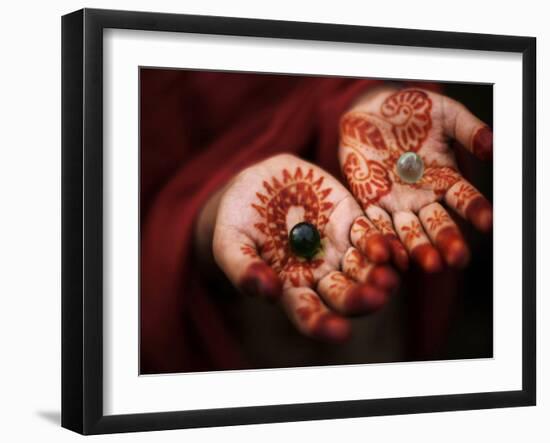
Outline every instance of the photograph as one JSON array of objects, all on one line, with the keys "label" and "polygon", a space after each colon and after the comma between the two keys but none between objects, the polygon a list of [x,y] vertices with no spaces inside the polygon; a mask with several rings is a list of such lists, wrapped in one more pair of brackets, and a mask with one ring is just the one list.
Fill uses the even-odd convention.
[{"label": "photograph", "polygon": [[139,66],[139,375],[399,363],[493,358],[493,84],[389,78],[367,78],[236,71],[183,69],[161,66]]}]

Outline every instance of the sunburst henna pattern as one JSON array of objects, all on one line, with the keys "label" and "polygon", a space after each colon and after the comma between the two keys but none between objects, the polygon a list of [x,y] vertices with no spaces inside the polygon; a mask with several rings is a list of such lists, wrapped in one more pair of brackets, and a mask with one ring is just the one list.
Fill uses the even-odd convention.
[{"label": "sunburst henna pattern", "polygon": [[371,204],[376,202],[383,196],[390,192],[392,183],[389,178],[386,169],[379,162],[372,160],[366,160],[362,155],[352,152],[347,155],[343,168],[343,172],[351,188],[352,192],[365,209]]},{"label": "sunburst henna pattern", "polygon": [[287,217],[292,207],[302,212],[301,220],[315,225],[320,235],[322,244],[325,237],[324,231],[333,205],[327,198],[333,189],[323,186],[324,176],[315,177],[313,169],[309,169],[306,174],[298,166],[293,173],[286,169],[282,170],[281,177],[272,177],[270,182],[264,180],[263,185],[264,191],[255,193],[259,202],[251,204],[260,216],[262,221],[255,224],[255,228],[265,236],[261,249],[261,255],[278,274],[282,281],[293,286],[313,286],[314,282],[313,270],[322,265],[324,261],[319,255],[310,260],[295,256],[291,251],[288,237],[291,226],[287,226]]},{"label": "sunburst henna pattern", "polygon": [[404,151],[418,151],[427,137],[432,125],[431,114],[432,102],[426,93],[422,91],[413,89],[405,89],[397,92],[389,96],[384,102],[381,107],[380,112],[392,125],[392,130],[399,146]]}]

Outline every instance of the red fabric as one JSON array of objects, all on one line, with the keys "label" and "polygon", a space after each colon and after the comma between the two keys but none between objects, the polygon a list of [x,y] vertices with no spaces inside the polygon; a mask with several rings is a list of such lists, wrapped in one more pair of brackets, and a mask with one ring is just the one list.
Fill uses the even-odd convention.
[{"label": "red fabric", "polygon": [[244,167],[277,153],[292,152],[317,164],[335,176],[340,176],[337,158],[338,124],[340,116],[358,95],[380,82],[374,80],[218,73],[144,69],[141,73],[141,281],[141,373],[151,373],[240,368],[245,364],[244,356],[235,342],[219,308],[209,297],[204,276],[200,275],[193,254],[193,225],[199,210],[213,192]]}]

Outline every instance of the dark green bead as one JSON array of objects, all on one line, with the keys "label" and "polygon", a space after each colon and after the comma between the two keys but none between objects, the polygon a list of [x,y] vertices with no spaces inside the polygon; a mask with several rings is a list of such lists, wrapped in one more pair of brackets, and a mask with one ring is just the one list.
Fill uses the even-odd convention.
[{"label": "dark green bead", "polygon": [[302,222],[295,225],[291,230],[289,236],[289,241],[291,249],[297,255],[309,259],[316,255],[321,245],[321,240],[319,232],[314,225],[306,222]]}]

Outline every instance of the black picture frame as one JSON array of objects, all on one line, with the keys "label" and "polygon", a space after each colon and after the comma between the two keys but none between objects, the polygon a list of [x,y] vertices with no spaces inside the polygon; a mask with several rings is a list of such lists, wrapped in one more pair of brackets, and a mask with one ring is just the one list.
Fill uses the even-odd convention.
[{"label": "black picture frame", "polygon": [[[385,28],[191,15],[84,9],[63,16],[62,21],[62,426],[83,434],[91,434],[311,420],[536,405],[536,113],[536,38],[525,37]],[[103,30],[109,28],[325,41],[508,52],[522,54],[523,74],[523,112],[522,181],[523,185],[522,344],[522,390],[379,399],[166,412],[105,416],[103,410],[103,341],[102,337],[103,237]]]}]

